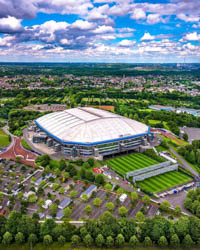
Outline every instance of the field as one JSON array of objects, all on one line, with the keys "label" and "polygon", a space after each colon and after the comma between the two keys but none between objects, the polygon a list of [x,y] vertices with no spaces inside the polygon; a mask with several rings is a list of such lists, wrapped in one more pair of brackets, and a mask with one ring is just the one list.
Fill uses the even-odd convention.
[{"label": "field", "polygon": [[153,193],[154,192],[160,192],[168,189],[182,184],[188,182],[192,180],[191,178],[187,176],[180,172],[174,171],[166,173],[156,176],[152,177],[140,182],[136,182],[138,186],[146,191]]},{"label": "field", "polygon": [[134,170],[150,166],[158,163],[158,162],[154,160],[143,154],[139,153],[135,153],[133,154],[127,155],[125,156],[117,157],[113,159],[106,160],[106,164],[111,168],[121,175],[125,175],[127,172],[134,171]]},{"label": "field", "polygon": [[0,130],[0,147],[4,147],[9,145],[10,141],[9,143],[9,138],[7,134],[1,129]]}]

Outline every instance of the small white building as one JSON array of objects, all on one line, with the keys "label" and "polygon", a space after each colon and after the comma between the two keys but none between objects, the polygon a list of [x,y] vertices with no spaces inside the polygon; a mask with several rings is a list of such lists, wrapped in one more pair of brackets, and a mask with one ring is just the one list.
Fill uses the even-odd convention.
[{"label": "small white building", "polygon": [[52,205],[52,201],[50,200],[46,200],[44,205],[42,206],[44,209],[48,209],[50,205],[51,206]]},{"label": "small white building", "polygon": [[127,194],[122,194],[119,198],[119,200],[123,203],[127,198]]}]

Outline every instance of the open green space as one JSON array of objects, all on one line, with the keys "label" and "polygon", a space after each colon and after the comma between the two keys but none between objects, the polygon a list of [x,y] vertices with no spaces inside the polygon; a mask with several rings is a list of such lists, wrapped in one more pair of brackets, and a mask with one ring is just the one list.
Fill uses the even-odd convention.
[{"label": "open green space", "polygon": [[155,193],[163,191],[174,187],[190,181],[193,180],[188,176],[187,176],[180,172],[174,171],[166,173],[156,176],[152,177],[140,182],[137,182],[137,185],[144,190],[149,192],[151,193],[155,192]]},{"label": "open green space", "polygon": [[4,147],[9,145],[10,143],[9,137],[1,128],[0,131],[0,147]]},{"label": "open green space", "polygon": [[124,155],[126,156],[117,157],[113,159],[110,159],[105,161],[107,165],[118,173],[122,175],[124,175],[128,172],[138,169],[150,166],[158,163],[157,161],[143,154],[139,153],[133,153],[135,154]]},{"label": "open green space", "polygon": [[22,146],[26,149],[31,150],[32,150],[32,149],[27,142],[23,139],[21,141]]}]

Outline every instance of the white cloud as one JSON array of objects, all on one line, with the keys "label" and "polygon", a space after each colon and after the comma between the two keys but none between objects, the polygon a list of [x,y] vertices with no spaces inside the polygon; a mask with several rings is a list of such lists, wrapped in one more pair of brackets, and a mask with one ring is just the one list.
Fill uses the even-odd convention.
[{"label": "white cloud", "polygon": [[9,33],[16,32],[22,30],[21,21],[23,20],[19,19],[18,19],[14,17],[9,16],[6,18],[0,18],[0,31],[4,33]]},{"label": "white cloud", "polygon": [[118,46],[123,47],[130,47],[134,45],[135,45],[136,42],[131,40],[125,39],[121,41],[118,43]]},{"label": "white cloud", "polygon": [[197,34],[197,32],[192,32],[194,33],[189,33],[184,36],[180,41],[182,42],[187,41],[200,41],[200,34]]},{"label": "white cloud", "polygon": [[177,19],[178,18],[186,22],[198,22],[200,19],[198,16],[187,15],[182,13],[181,13],[177,15]]},{"label": "white cloud", "polygon": [[71,26],[71,28],[73,28],[83,30],[89,30],[94,28],[95,26],[95,24],[90,22],[81,20],[78,20],[74,22]]},{"label": "white cloud", "polygon": [[106,34],[104,33],[110,33],[114,32],[114,31],[113,27],[104,25],[100,26],[94,30],[94,33],[99,34],[104,34],[102,33]]},{"label": "white cloud", "polygon": [[140,20],[141,19],[145,19],[146,18],[146,14],[142,8],[135,8],[133,11],[132,16],[131,14],[131,19]]},{"label": "white cloud", "polygon": [[149,14],[147,17],[147,23],[150,24],[155,24],[161,22],[163,22],[165,20],[161,18],[163,17],[160,16],[160,14]]},{"label": "white cloud", "polygon": [[153,40],[155,39],[155,36],[154,36],[147,32],[147,34],[146,32],[140,40],[142,41],[146,41]]}]

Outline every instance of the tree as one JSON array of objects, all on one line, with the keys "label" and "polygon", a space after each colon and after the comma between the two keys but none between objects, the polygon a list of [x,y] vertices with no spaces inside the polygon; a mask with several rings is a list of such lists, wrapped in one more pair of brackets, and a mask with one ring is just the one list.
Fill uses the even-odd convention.
[{"label": "tree", "polygon": [[112,236],[108,236],[106,239],[106,246],[108,247],[112,247],[114,244],[114,240]]},{"label": "tree", "polygon": [[174,210],[175,215],[179,215],[182,211],[180,206],[177,205]]},{"label": "tree", "polygon": [[182,243],[183,243],[184,246],[189,247],[193,246],[194,244],[194,243],[190,235],[188,233],[184,238]]},{"label": "tree", "polygon": [[93,158],[89,158],[87,161],[91,168],[92,166],[93,168],[95,161]]},{"label": "tree", "polygon": [[73,235],[71,239],[72,246],[77,246],[80,242],[81,240],[79,236],[77,235]]},{"label": "tree", "polygon": [[178,235],[177,234],[173,234],[170,239],[170,245],[173,247],[178,247],[180,245],[180,241]]},{"label": "tree", "polygon": [[65,190],[64,187],[60,187],[59,192],[60,194],[64,194]]},{"label": "tree", "polygon": [[90,215],[92,213],[92,209],[91,205],[86,205],[88,206],[85,206],[84,210],[86,213],[86,214]]},{"label": "tree", "polygon": [[88,199],[88,198],[87,194],[83,194],[81,197],[82,200],[86,202]]},{"label": "tree", "polygon": [[68,207],[67,207],[63,209],[63,213],[64,217],[70,217],[72,213],[72,210]]},{"label": "tree", "polygon": [[118,210],[119,215],[122,217],[126,217],[128,210],[123,206],[121,206]]},{"label": "tree", "polygon": [[135,203],[138,198],[138,194],[136,192],[132,192],[131,195],[131,203],[134,204],[135,204]]},{"label": "tree", "polygon": [[104,178],[102,174],[99,174],[95,176],[95,182],[101,185],[103,185],[105,181],[104,182]]},{"label": "tree", "polygon": [[106,183],[104,187],[104,189],[108,192],[112,190],[112,185],[110,183]]},{"label": "tree", "polygon": [[137,213],[135,217],[137,222],[140,223],[144,222],[145,218],[144,214],[140,211],[138,212]]},{"label": "tree", "polygon": [[188,141],[188,134],[186,133],[183,134],[183,139],[186,141]]},{"label": "tree", "polygon": [[83,239],[83,241],[87,247],[91,246],[93,243],[93,239],[90,234],[87,234]]},{"label": "tree", "polygon": [[124,244],[125,240],[123,235],[122,234],[118,234],[116,238],[116,242],[115,240],[116,245],[120,247],[121,246]]},{"label": "tree", "polygon": [[98,247],[102,247],[105,241],[105,240],[102,234],[98,234],[95,240],[95,242]]},{"label": "tree", "polygon": [[136,236],[134,235],[131,237],[129,242],[132,247],[135,248],[139,242]]},{"label": "tree", "polygon": [[53,203],[54,204],[50,205],[49,209],[52,216],[55,216],[58,206],[57,204]]},{"label": "tree", "polygon": [[21,201],[24,195],[23,192],[19,192],[17,196],[17,198]]},{"label": "tree", "polygon": [[147,247],[151,246],[152,244],[151,238],[148,236],[146,238],[145,236],[144,242],[144,246]]},{"label": "tree", "polygon": [[51,236],[49,235],[45,235],[43,239],[43,241],[44,245],[48,246],[52,244],[53,241]]},{"label": "tree", "polygon": [[62,181],[65,182],[69,177],[69,173],[68,172],[64,172],[63,174],[62,172]]},{"label": "tree", "polygon": [[125,191],[121,188],[118,188],[117,193],[118,195],[122,195],[124,192]]},{"label": "tree", "polygon": [[36,179],[33,175],[31,178],[31,183],[35,183],[36,181]]},{"label": "tree", "polygon": [[59,184],[57,183],[53,183],[52,188],[55,192],[59,187]]},{"label": "tree", "polygon": [[17,244],[21,244],[24,243],[25,239],[24,240],[24,235],[20,232],[18,232],[15,236],[15,241]]},{"label": "tree", "polygon": [[70,197],[73,199],[77,197],[77,192],[74,190],[73,189],[70,193]]},{"label": "tree", "polygon": [[161,236],[159,240],[158,241],[158,245],[162,247],[164,247],[168,245],[168,244],[167,240],[165,236]]},{"label": "tree", "polygon": [[112,202],[108,202],[107,201],[106,206],[109,211],[113,211],[115,207],[115,206]]},{"label": "tree", "polygon": [[92,171],[91,170],[87,170],[86,173],[86,179],[89,181],[93,182],[95,178],[95,177]]},{"label": "tree", "polygon": [[169,212],[170,210],[171,204],[167,201],[163,201],[160,205],[160,209],[165,212]]},{"label": "tree", "polygon": [[31,203],[35,203],[37,201],[37,197],[36,194],[30,194],[28,197],[28,202]]},{"label": "tree", "polygon": [[88,162],[84,162],[83,165],[84,170],[85,169],[89,169],[91,167],[89,163]]},{"label": "tree", "polygon": [[149,205],[150,203],[150,197],[146,195],[142,198],[142,202],[146,205]]},{"label": "tree", "polygon": [[79,172],[82,179],[85,179],[86,175],[86,171],[85,168],[82,167]]},{"label": "tree", "polygon": [[39,206],[41,207],[45,205],[45,200],[44,199],[40,199],[38,203]]},{"label": "tree", "polygon": [[7,231],[7,232],[4,233],[2,243],[5,245],[10,245],[12,240],[12,234],[11,233]]},{"label": "tree", "polygon": [[101,205],[102,201],[101,199],[97,197],[97,199],[96,197],[93,201],[94,206],[98,207],[99,206]]}]

